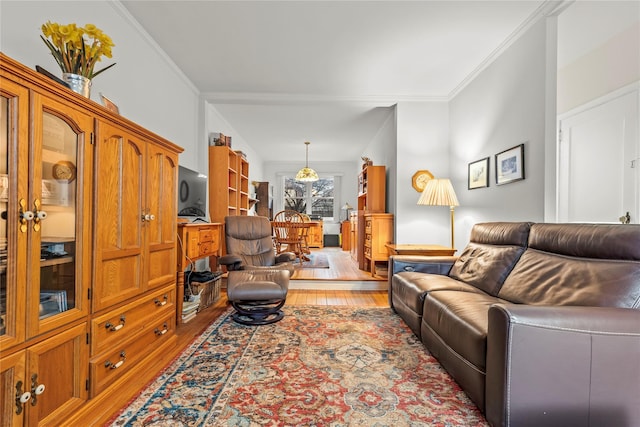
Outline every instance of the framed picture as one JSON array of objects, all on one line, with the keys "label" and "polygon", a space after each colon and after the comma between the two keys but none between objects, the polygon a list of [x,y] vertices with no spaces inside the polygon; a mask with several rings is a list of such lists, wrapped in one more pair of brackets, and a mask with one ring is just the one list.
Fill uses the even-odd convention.
[{"label": "framed picture", "polygon": [[487,157],[482,159],[469,163],[468,168],[468,189],[471,190],[471,189],[484,188],[489,186],[489,157]]},{"label": "framed picture", "polygon": [[499,185],[505,184],[524,179],[525,177],[524,162],[524,144],[520,144],[495,155],[495,164],[496,184]]},{"label": "framed picture", "polygon": [[104,106],[109,110],[117,114],[119,114],[119,109],[117,105],[112,101],[101,93],[100,92],[100,97]]}]

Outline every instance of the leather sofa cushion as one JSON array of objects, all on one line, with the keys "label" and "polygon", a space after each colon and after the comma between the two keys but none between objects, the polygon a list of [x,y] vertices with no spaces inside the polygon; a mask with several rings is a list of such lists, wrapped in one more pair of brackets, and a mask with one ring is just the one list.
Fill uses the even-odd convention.
[{"label": "leather sofa cushion", "polygon": [[597,224],[547,224],[532,224],[528,247],[542,251],[576,257],[606,259],[632,260],[640,261],[640,225],[636,224],[631,225]]},{"label": "leather sofa cushion", "polygon": [[427,292],[439,290],[452,290],[470,292],[480,292],[479,290],[471,286],[446,276],[435,274],[430,274],[415,272],[402,272],[394,275],[391,280],[392,292],[394,301],[401,301],[409,308],[416,313],[422,316],[424,298]]},{"label": "leather sofa cushion", "polygon": [[488,325],[488,312],[491,305],[497,303],[506,302],[500,299],[480,292],[476,293],[449,291],[438,291],[427,294],[424,302],[423,317],[423,327],[428,326],[436,334],[455,352],[484,373],[486,369],[486,348]]},{"label": "leather sofa cushion", "polygon": [[497,295],[505,279],[523,252],[527,244],[531,222],[495,222],[493,223],[481,223],[474,225],[471,232],[470,241],[450,271],[449,276],[472,285],[494,296]]},{"label": "leather sofa cushion", "polygon": [[503,285],[498,295],[501,298],[515,303],[545,305],[569,305],[632,308],[640,308],[640,262],[581,258],[555,254],[533,249],[527,249]]},{"label": "leather sofa cushion", "polygon": [[492,222],[488,223],[478,223],[473,226],[470,236],[470,242],[482,244],[517,246],[526,247],[529,237],[530,229],[533,223],[529,222]]},{"label": "leather sofa cushion", "polygon": [[524,251],[524,247],[514,246],[499,246],[469,243],[453,266],[449,274],[453,278],[471,285],[493,296],[497,296],[499,291],[505,280]]}]

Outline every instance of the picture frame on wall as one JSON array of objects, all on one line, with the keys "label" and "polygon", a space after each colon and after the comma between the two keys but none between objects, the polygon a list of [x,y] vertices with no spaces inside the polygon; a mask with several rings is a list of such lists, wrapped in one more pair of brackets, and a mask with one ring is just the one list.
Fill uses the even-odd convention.
[{"label": "picture frame on wall", "polygon": [[481,159],[468,164],[468,188],[469,190],[481,188],[485,188],[489,186],[489,157]]},{"label": "picture frame on wall", "polygon": [[523,143],[501,152],[495,155],[495,167],[496,185],[502,185],[525,179],[524,158],[524,143]]}]

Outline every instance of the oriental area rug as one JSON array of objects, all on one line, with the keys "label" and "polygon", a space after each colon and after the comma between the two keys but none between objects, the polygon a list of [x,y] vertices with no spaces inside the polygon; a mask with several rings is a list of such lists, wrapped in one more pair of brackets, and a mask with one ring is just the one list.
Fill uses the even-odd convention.
[{"label": "oriental area rug", "polygon": [[231,309],[221,316],[109,423],[113,426],[443,426],[488,426],[480,412],[391,309],[326,306],[285,307],[285,318],[281,321],[271,325],[252,327],[235,324],[230,317]]}]

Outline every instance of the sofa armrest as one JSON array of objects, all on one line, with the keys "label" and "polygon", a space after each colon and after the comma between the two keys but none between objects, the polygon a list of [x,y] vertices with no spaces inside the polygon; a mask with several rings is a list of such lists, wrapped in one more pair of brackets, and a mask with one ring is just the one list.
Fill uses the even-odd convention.
[{"label": "sofa armrest", "polygon": [[434,274],[447,275],[458,258],[457,256],[432,256],[410,255],[393,255],[389,257],[388,274],[388,296],[389,304],[393,309],[392,296],[392,281],[394,274],[402,272],[418,272]]},{"label": "sofa armrest", "polygon": [[606,426],[632,426],[640,417],[640,310],[602,307],[536,306],[496,304],[489,309],[488,322],[485,414],[491,426],[562,426],[573,425]]}]

